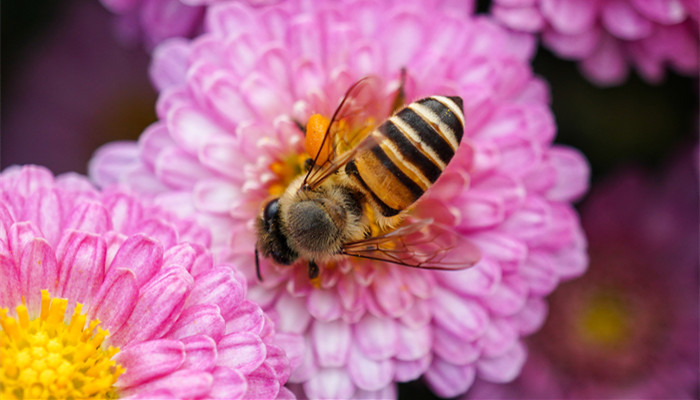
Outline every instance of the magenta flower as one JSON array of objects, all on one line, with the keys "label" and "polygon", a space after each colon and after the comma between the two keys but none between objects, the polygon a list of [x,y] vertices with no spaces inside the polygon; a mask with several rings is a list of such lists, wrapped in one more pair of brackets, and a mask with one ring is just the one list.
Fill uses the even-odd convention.
[{"label": "magenta flower", "polygon": [[494,0],[491,12],[498,21],[516,31],[541,35],[544,45],[563,58],[580,61],[580,69],[589,80],[600,85],[612,85],[621,83],[626,79],[629,67],[634,67],[643,78],[652,83],[657,83],[663,80],[666,68],[670,68],[681,74],[697,77],[700,43],[698,24],[700,17],[700,8],[696,0],[530,0],[526,1]]},{"label": "magenta flower", "polygon": [[589,272],[581,279],[563,286],[552,295],[551,314],[542,331],[532,337],[530,358],[524,368],[522,376],[512,384],[500,387],[484,383],[476,384],[471,398],[519,398],[618,399],[623,398],[694,399],[698,396],[699,334],[700,312],[697,301],[698,275],[698,163],[686,154],[661,176],[649,176],[638,170],[629,170],[616,174],[594,189],[582,211],[583,224],[590,239],[589,248],[591,259]]},{"label": "magenta flower", "polygon": [[[155,49],[151,75],[161,92],[157,108],[160,120],[146,130],[138,143],[121,142],[102,147],[91,162],[91,175],[100,185],[121,182],[180,213],[194,216],[212,230],[214,258],[237,265],[247,276],[251,295],[270,313],[279,331],[306,335],[302,363],[289,377],[310,397],[392,397],[396,383],[424,377],[440,396],[454,396],[467,391],[476,375],[496,383],[511,380],[518,374],[526,353],[520,337],[537,330],[547,314],[544,298],[561,281],[581,274],[586,266],[585,241],[570,202],[587,189],[588,165],[577,151],[552,145],[555,129],[545,84],[533,76],[521,51],[502,28],[484,19],[467,17],[467,5],[450,2],[315,2],[312,6],[289,0],[280,5],[256,9],[237,3],[210,7],[206,22],[206,33],[193,40],[171,40]],[[387,94],[397,89],[401,68],[406,68],[406,94],[409,101],[433,94],[462,96],[467,120],[463,144],[441,177],[410,214],[436,218],[479,246],[483,255],[478,265],[464,271],[438,272],[346,258],[333,267],[323,264],[318,282],[309,280],[305,263],[281,267],[261,259],[262,284],[255,279],[255,220],[267,198],[278,193],[299,173],[304,137],[294,121],[305,123],[312,113],[331,114],[349,85],[368,74],[378,76]]]},{"label": "magenta flower", "polygon": [[0,372],[3,398],[167,397],[186,398],[263,398],[288,397],[291,393],[281,387],[290,375],[289,361],[277,341],[295,342],[289,335],[275,336],[272,322],[255,303],[246,299],[246,280],[235,269],[225,265],[214,265],[207,249],[210,234],[190,220],[179,219],[156,207],[143,204],[122,190],[110,189],[101,193],[92,188],[87,180],[76,175],[63,176],[56,179],[43,167],[10,167],[0,175],[0,275],[0,323]]},{"label": "magenta flower", "polygon": [[[157,44],[169,38],[180,37],[192,37],[201,32],[206,8],[211,4],[224,1],[222,0],[101,0],[102,4],[110,11],[117,15],[116,24],[116,34],[121,41],[127,44],[143,43],[149,50],[153,49]],[[263,5],[273,3],[280,0],[236,0],[246,2],[252,5]]]}]

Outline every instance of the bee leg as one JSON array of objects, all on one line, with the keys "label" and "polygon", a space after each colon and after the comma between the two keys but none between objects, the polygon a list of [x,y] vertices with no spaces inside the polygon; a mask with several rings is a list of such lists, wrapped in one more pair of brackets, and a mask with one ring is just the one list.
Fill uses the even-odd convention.
[{"label": "bee leg", "polygon": [[400,74],[400,84],[393,101],[392,106],[392,114],[401,109],[406,102],[406,98],[404,89],[405,85],[406,75],[406,68],[402,66]]},{"label": "bee leg", "polygon": [[258,250],[256,247],[255,251],[255,255],[256,273],[257,277],[261,283],[263,281],[260,270],[259,257]]},{"label": "bee leg", "polygon": [[320,270],[317,264],[313,261],[309,261],[308,264],[308,271],[309,279],[315,279],[319,274]]},{"label": "bee leg", "polygon": [[300,122],[298,120],[294,119],[293,121],[298,128],[299,129],[306,135],[306,129],[305,125],[304,125]]},{"label": "bee leg", "polygon": [[304,163],[303,169],[304,167],[304,172],[308,172],[309,169],[313,166],[314,160],[311,158],[307,158]]}]

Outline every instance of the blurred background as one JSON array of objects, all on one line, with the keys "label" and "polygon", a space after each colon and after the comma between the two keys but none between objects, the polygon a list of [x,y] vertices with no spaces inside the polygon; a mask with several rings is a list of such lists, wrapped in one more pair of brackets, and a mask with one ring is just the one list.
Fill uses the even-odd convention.
[{"label": "blurred background", "polygon": [[[476,383],[468,398],[699,398],[698,383],[698,292],[698,80],[669,72],[663,84],[649,85],[632,72],[624,85],[608,88],[596,87],[581,76],[574,63],[562,60],[540,47],[533,64],[535,72],[545,78],[551,86],[552,106],[558,125],[557,142],[579,148],[590,161],[592,170],[591,192],[577,204],[589,239],[591,266],[583,278],[563,284],[553,293],[550,317],[541,331],[529,338],[530,355],[521,377],[507,386]],[[102,144],[115,140],[134,140],[155,117],[156,94],[148,80],[148,56],[141,45],[126,46],[115,39],[115,18],[97,1],[71,0],[61,1],[37,0],[30,2],[2,2],[1,47],[0,167],[31,163],[44,165],[57,173],[72,171],[84,173],[91,154]],[[418,381],[400,385],[401,398],[432,398],[430,392]],[[479,1],[478,10],[488,10],[489,1]]]}]

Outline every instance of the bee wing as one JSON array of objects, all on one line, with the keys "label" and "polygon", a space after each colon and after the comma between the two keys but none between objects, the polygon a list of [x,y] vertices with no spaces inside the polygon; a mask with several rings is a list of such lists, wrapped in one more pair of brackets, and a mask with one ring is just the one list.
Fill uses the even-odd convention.
[{"label": "bee wing", "polygon": [[[387,114],[380,91],[379,80],[373,76],[368,76],[358,81],[351,86],[341,100],[333,115],[325,132],[323,140],[302,185],[302,188],[314,188],[352,159],[357,152],[371,144],[362,141],[383,119]],[[324,161],[318,162],[326,144],[330,143],[330,154]]]},{"label": "bee wing", "polygon": [[433,219],[428,218],[406,225],[386,234],[358,241],[345,244],[341,253],[351,256],[387,262],[417,268],[440,270],[457,270],[467,268],[478,262],[481,257],[481,253],[478,247],[467,239],[447,226],[437,223]]}]

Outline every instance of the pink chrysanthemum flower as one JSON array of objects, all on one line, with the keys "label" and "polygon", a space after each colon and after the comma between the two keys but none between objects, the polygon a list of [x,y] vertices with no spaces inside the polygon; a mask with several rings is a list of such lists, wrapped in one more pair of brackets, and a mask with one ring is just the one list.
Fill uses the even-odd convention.
[{"label": "pink chrysanthemum flower", "polygon": [[495,0],[491,12],[498,21],[515,31],[540,34],[544,45],[561,57],[580,61],[581,72],[591,81],[600,85],[619,84],[625,80],[630,66],[634,67],[643,78],[652,83],[657,83],[663,80],[667,66],[684,75],[697,76],[700,56],[700,34],[698,28],[700,17],[700,7],[695,0]]},{"label": "pink chrysanthemum flower", "polygon": [[628,170],[613,176],[592,191],[582,211],[582,223],[589,237],[590,268],[586,276],[577,281],[565,284],[552,295],[551,314],[543,329],[531,338],[530,356],[519,379],[506,387],[482,383],[476,384],[470,398],[511,399],[515,398],[622,399],[696,399],[698,395],[700,309],[698,305],[698,185],[697,162],[686,155],[661,176],[649,176],[638,170]]},{"label": "pink chrysanthemum flower", "polygon": [[214,264],[206,247],[210,241],[210,234],[190,220],[182,220],[155,207],[143,204],[122,190],[96,191],[85,178],[69,175],[56,178],[44,167],[10,167],[0,175],[0,308],[0,373],[2,398],[145,398],[154,397],[187,398],[271,398],[291,395],[283,386],[291,371],[285,352],[276,344],[273,324],[257,304],[246,299],[246,279],[232,267]]},{"label": "pink chrysanthemum flower", "polygon": [[[101,0],[102,4],[110,11],[117,15],[116,26],[116,33],[120,40],[128,44],[143,43],[148,49],[152,49],[159,43],[169,38],[180,37],[191,37],[201,32],[206,8],[210,5],[225,0]],[[235,0],[244,1],[252,5],[261,5],[273,3],[280,0]]]},{"label": "pink chrysanthemum flower", "polygon": [[[526,356],[520,337],[537,329],[547,313],[544,298],[561,281],[581,274],[586,267],[585,242],[570,202],[587,188],[588,167],[579,152],[552,144],[555,128],[544,83],[533,76],[524,58],[503,29],[485,19],[467,17],[466,3],[397,1],[313,2],[288,1],[274,7],[256,9],[235,3],[209,8],[205,34],[192,41],[174,40],[157,47],[151,73],[161,93],[157,109],[160,120],[145,131],[138,144],[125,142],[104,146],[91,162],[91,175],[100,185],[121,182],[184,214],[192,214],[212,229],[214,258],[236,264],[248,277],[251,295],[270,313],[280,331],[305,334],[306,343],[301,366],[293,371],[290,381],[300,383],[308,397],[392,397],[396,382],[412,380],[423,375],[438,395],[453,396],[467,391],[476,375],[498,383],[515,378]],[[343,259],[333,268],[321,265],[320,282],[309,282],[305,262],[283,267],[261,259],[264,281],[256,285],[254,221],[266,200],[278,193],[299,172],[304,136],[294,121],[305,123],[313,112],[329,117],[350,85],[367,74],[378,76],[387,94],[397,89],[402,68],[406,68],[406,94],[409,101],[435,94],[462,96],[467,119],[463,144],[439,180],[410,213],[437,218],[479,246],[483,255],[477,266],[458,272],[437,272],[357,259]]]}]

